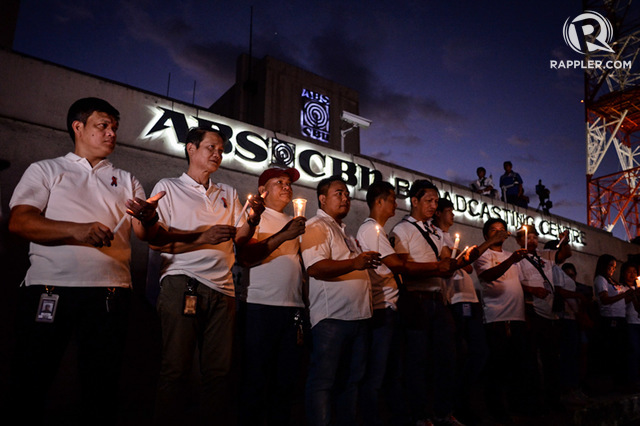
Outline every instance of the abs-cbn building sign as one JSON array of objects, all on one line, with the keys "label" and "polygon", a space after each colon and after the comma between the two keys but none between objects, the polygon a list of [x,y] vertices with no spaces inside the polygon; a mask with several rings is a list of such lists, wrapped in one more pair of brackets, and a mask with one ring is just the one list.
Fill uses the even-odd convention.
[{"label": "abs-cbn building sign", "polygon": [[[387,180],[395,186],[399,200],[405,200],[405,209],[409,209],[408,191],[413,181],[424,177],[363,158],[336,151],[233,120],[198,110],[193,113],[160,106],[149,107],[150,119],[138,138],[133,144],[148,149],[184,158],[184,144],[188,129],[195,126],[217,129],[228,137],[229,142],[225,148],[222,167],[257,175],[266,168],[276,166],[297,168],[301,174],[298,184],[314,188],[319,180],[339,173],[349,186],[354,188],[353,197],[364,201],[369,185],[377,180]],[[532,216],[514,209],[510,205],[469,192],[466,196],[461,188],[457,194],[443,182],[434,179],[434,184],[441,188],[440,196],[451,200],[457,213],[463,218],[461,222],[477,226],[491,218],[501,218],[506,222],[510,231],[514,232],[524,224],[535,225],[542,238],[555,239],[567,228],[570,232],[570,242],[577,246],[585,245],[585,233],[568,225],[563,225],[543,216]]]}]

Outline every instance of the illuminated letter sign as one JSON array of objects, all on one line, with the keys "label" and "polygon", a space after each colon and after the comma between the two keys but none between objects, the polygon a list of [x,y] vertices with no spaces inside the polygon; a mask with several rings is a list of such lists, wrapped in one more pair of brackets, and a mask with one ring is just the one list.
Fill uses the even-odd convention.
[{"label": "illuminated letter sign", "polygon": [[306,136],[322,142],[329,142],[329,108],[330,104],[329,99],[326,95],[319,94],[309,90],[303,89],[301,97],[302,106],[300,119],[301,125],[301,133]]}]

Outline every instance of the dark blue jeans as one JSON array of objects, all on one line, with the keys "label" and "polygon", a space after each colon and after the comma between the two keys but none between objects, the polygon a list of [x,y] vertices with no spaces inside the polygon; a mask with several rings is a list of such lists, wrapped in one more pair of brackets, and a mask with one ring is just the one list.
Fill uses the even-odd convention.
[{"label": "dark blue jeans", "polygon": [[486,401],[490,414],[499,419],[511,414],[514,409],[521,409],[531,403],[530,392],[527,388],[532,385],[532,372],[527,361],[527,347],[524,321],[500,321],[484,324],[490,353],[487,366]]},{"label": "dark blue jeans", "polygon": [[561,319],[561,324],[562,336],[560,348],[560,357],[561,391],[576,390],[579,386],[579,373],[580,365],[579,361],[580,347],[580,330],[576,320],[570,319]]},{"label": "dark blue jeans", "polygon": [[629,346],[629,382],[632,384],[638,384],[640,378],[639,374],[640,364],[640,324],[628,324]]},{"label": "dark blue jeans", "polygon": [[450,305],[456,328],[457,379],[456,404],[456,411],[468,411],[470,407],[471,396],[473,388],[477,384],[487,361],[489,353],[483,319],[482,305],[478,302],[474,303],[463,302]]},{"label": "dark blue jeans", "polygon": [[[454,402],[456,358],[455,335],[455,326],[450,310],[441,300],[424,298],[417,300],[425,321],[424,327],[417,329],[406,329],[406,378],[408,398],[412,417],[415,421],[431,417],[431,410],[436,417],[445,417],[452,414]],[[433,401],[433,410],[428,405],[428,401]]]},{"label": "dark blue jeans", "polygon": [[[306,386],[306,412],[309,426],[323,426],[331,424],[350,426],[356,424],[357,400],[358,388],[366,370],[367,347],[369,320],[358,320],[350,321],[334,319],[324,319],[312,328],[312,348],[309,371]],[[335,405],[335,412],[331,409]]]},{"label": "dark blue jeans", "polygon": [[396,344],[400,333],[398,312],[388,307],[384,309],[377,309],[373,311],[370,346],[368,353],[367,372],[360,388],[360,404],[362,420],[365,425],[382,425],[383,421],[380,411],[380,400],[383,395],[391,413],[395,415],[403,410],[403,389],[398,368],[387,368],[392,363],[397,363],[399,359],[390,359],[390,357],[398,357],[399,352],[392,352],[392,344]]},{"label": "dark blue jeans", "polygon": [[260,425],[265,424],[283,426],[289,425],[293,392],[303,351],[303,347],[296,344],[297,326],[294,320],[296,314],[301,308],[246,303],[239,306],[239,321],[242,325],[241,336],[243,355],[241,398],[239,402],[238,425]]}]

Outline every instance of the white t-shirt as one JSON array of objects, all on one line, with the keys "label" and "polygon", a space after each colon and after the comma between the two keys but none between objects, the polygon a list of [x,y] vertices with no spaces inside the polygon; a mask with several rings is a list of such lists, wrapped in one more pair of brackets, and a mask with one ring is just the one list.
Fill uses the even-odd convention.
[{"label": "white t-shirt", "polygon": [[[9,206],[27,205],[39,208],[47,219],[80,223],[99,222],[113,230],[123,215],[127,215],[125,201],[136,197],[146,199],[144,191],[138,180],[128,172],[115,168],[107,159],[103,160],[93,168],[87,160],[73,153],[69,153],[65,156],[33,163],[27,169],[15,189]],[[25,278],[25,285],[48,285],[64,287],[131,287],[130,262],[130,245],[131,219],[129,215],[112,240],[110,247],[97,248],[89,245],[66,245],[46,246],[30,242],[29,256],[31,264]]]},{"label": "white t-shirt", "polygon": [[[576,292],[576,282],[564,272],[561,267],[557,265],[553,265],[553,282],[556,288],[562,288],[568,291]],[[565,298],[565,308],[561,318],[568,319],[575,319],[575,316],[579,309],[578,301],[574,298]]]},{"label": "white t-shirt", "polygon": [[[452,277],[446,279],[446,286],[448,293],[448,300],[450,300],[451,304],[462,303],[475,303],[479,302],[475,289],[473,277],[463,269],[458,269]],[[442,231],[444,236],[444,245],[452,250],[455,244],[449,232]],[[460,255],[460,251],[456,251],[455,256]]]},{"label": "white t-shirt", "polygon": [[[312,327],[324,319],[355,320],[370,318],[372,314],[371,286],[368,274],[365,270],[357,270],[328,280],[322,280],[310,277],[309,284],[310,319]],[[356,258],[361,251],[354,237],[346,235],[344,223],[340,225],[331,217],[319,208],[317,215],[307,221],[301,244],[303,262],[307,269],[320,261],[328,259],[335,260],[343,260]]]},{"label": "white t-shirt", "polygon": [[[185,173],[178,178],[168,178],[160,180],[153,190],[154,195],[160,191],[166,191],[166,195],[157,203],[161,226],[169,230],[194,231],[203,231],[214,225],[235,225],[235,220],[240,215],[242,208],[239,202],[235,189],[225,184],[216,184],[210,181],[208,190]],[[235,261],[233,242],[231,240],[215,245],[203,245],[192,251],[177,254],[161,253],[162,263],[161,279],[168,275],[186,275],[196,279],[201,283],[228,296],[235,296],[231,269]],[[245,221],[244,216],[237,227],[241,227]]]},{"label": "white t-shirt", "polygon": [[[537,269],[527,258],[521,260],[518,264],[520,282],[524,286],[544,288],[551,292],[544,298],[539,298],[532,295],[534,310],[536,314],[544,318],[554,320],[559,318],[552,310],[554,296],[553,291],[553,282],[545,283],[545,280]],[[553,280],[553,268],[556,250],[544,250],[537,253],[540,258],[541,267],[548,280]],[[528,254],[534,262],[535,261],[532,255]]]},{"label": "white t-shirt", "polygon": [[[437,248],[440,254],[444,241],[442,230],[436,227],[431,225],[430,221],[426,224],[422,222],[418,222],[414,217],[406,215],[392,230],[390,239],[395,250],[400,255],[407,254],[409,261],[425,263],[438,261],[438,257],[420,231],[416,227],[415,223],[424,231],[429,233],[431,239]],[[440,277],[425,277],[405,276],[403,281],[408,290],[417,291],[441,291],[444,285],[444,280]]]},{"label": "white t-shirt", "polygon": [[628,302],[630,303],[626,303],[626,319],[628,324],[640,324],[640,316],[636,310],[633,304],[633,302]]},{"label": "white t-shirt", "polygon": [[[494,281],[488,282],[480,279],[485,320],[486,323],[501,321],[524,321],[525,319],[523,290],[518,277],[518,266],[512,265],[504,274]],[[500,252],[488,249],[475,261],[474,266],[479,277],[485,271],[497,266],[508,259],[512,253],[505,251]]]},{"label": "white t-shirt", "polygon": [[[283,243],[258,265],[251,268],[242,268],[241,278],[238,284],[237,294],[247,293],[246,302],[274,306],[303,307],[302,290],[302,271],[299,253],[299,238],[294,238]],[[267,239],[280,231],[292,218],[288,215],[266,207],[261,216],[260,224],[256,228],[253,238],[259,242]]]},{"label": "white t-shirt", "polygon": [[600,309],[600,314],[602,317],[619,318],[626,318],[626,313],[625,300],[621,299],[611,304],[606,305],[601,303],[599,295],[601,292],[606,291],[609,297],[624,293],[627,289],[627,287],[620,285],[611,285],[603,276],[599,275],[595,277],[594,284],[594,291],[595,291]]},{"label": "white t-shirt", "polygon": [[[373,304],[373,309],[383,309],[390,306],[393,310],[397,310],[398,289],[396,281],[392,272],[383,262],[376,270],[370,269],[367,270],[371,281]],[[371,218],[367,218],[360,227],[357,234],[357,239],[363,251],[375,251],[380,253],[382,259],[396,253],[390,243],[384,228],[377,223],[375,219]]]}]

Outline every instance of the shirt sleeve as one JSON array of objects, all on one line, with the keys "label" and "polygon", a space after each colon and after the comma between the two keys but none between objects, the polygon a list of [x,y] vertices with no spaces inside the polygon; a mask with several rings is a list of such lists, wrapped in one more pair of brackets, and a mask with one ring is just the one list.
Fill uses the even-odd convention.
[{"label": "shirt sleeve", "polygon": [[308,268],[322,260],[331,259],[331,249],[330,245],[331,235],[330,231],[323,225],[321,221],[317,221],[306,226],[305,232],[302,236],[301,252],[305,267]]},{"label": "shirt sleeve", "polygon": [[396,253],[401,254],[409,254],[409,248],[408,235],[405,231],[402,226],[397,226],[392,230],[390,239],[393,243],[393,247]]},{"label": "shirt sleeve", "polygon": [[455,243],[450,233],[448,232],[443,232],[443,247],[445,247],[445,246],[451,249],[453,249],[453,247]]},{"label": "shirt sleeve", "polygon": [[375,225],[365,223],[358,229],[357,238],[364,252],[365,251],[378,251],[382,258],[396,253],[389,241],[384,231],[380,229],[380,233],[376,232]]},{"label": "shirt sleeve", "polygon": [[608,293],[607,282],[605,278],[600,275],[597,275],[594,281],[594,287],[596,296],[598,296],[603,291]]},{"label": "shirt sleeve", "polygon": [[40,163],[33,163],[26,170],[15,189],[10,202],[10,208],[20,205],[27,205],[38,208],[41,212],[45,210],[49,199],[51,185]]}]

